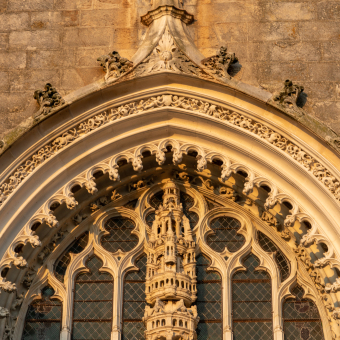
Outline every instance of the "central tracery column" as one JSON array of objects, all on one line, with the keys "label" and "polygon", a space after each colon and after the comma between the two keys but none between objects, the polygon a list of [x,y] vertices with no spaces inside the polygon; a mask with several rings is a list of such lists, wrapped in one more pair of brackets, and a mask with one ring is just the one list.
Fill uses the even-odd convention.
[{"label": "central tracery column", "polygon": [[176,184],[170,181],[164,186],[163,203],[158,208],[149,241],[145,248],[148,257],[146,283],[146,301],[153,307],[147,306],[143,320],[146,328],[145,335],[146,340],[164,339],[168,340],[183,339],[188,340],[197,339],[196,330],[199,319],[196,306],[191,306],[197,297],[196,282],[196,269],[195,246],[189,221],[183,213],[182,205],[180,201],[180,192]]}]

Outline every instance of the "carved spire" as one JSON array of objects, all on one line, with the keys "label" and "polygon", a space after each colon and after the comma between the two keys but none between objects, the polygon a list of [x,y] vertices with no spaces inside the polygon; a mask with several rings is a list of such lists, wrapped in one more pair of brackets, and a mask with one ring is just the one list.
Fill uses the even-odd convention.
[{"label": "carved spire", "polygon": [[147,306],[143,320],[147,329],[145,333],[146,339],[154,339],[154,335],[166,339],[175,339],[179,336],[186,339],[196,339],[195,331],[199,319],[195,307],[188,308],[196,299],[196,274],[195,243],[192,238],[189,221],[185,216],[180,201],[180,190],[174,182],[170,181],[163,186],[163,203],[156,212],[156,217],[152,227],[152,232],[146,250],[148,254],[146,285],[146,301],[154,307]]}]

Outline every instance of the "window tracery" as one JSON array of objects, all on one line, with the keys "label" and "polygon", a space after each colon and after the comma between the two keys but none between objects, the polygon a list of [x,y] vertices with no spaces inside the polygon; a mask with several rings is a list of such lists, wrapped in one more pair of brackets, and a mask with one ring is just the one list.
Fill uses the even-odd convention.
[{"label": "window tracery", "polygon": [[245,237],[241,234],[237,233],[241,226],[239,221],[234,218],[226,216],[221,216],[216,218],[211,222],[210,226],[214,233],[213,235],[208,235],[207,240],[207,244],[214,250],[218,252],[223,252],[226,246],[230,252],[235,252],[241,248],[245,242]]},{"label": "window tracery", "polygon": [[[200,243],[189,257],[197,258],[190,275],[195,282],[190,289],[197,291],[197,301],[192,304],[200,319],[197,325],[196,332],[198,340],[213,339],[224,339],[228,326],[232,331],[234,340],[247,338],[251,339],[250,335],[264,339],[274,339],[273,331],[275,322],[273,318],[272,308],[276,308],[271,298],[273,279],[262,270],[268,266],[268,272],[272,273],[269,262],[281,272],[282,283],[288,278],[291,270],[287,256],[278,245],[263,233],[239,219],[236,212],[230,215],[223,206],[227,205],[229,210],[239,202],[210,193],[209,200],[216,201],[216,206],[211,210],[206,205],[207,198],[199,192],[200,186],[196,185],[188,190],[180,180],[175,184],[186,191],[180,191],[179,201],[182,205],[184,222],[187,217],[193,239],[209,246],[203,251],[204,246]],[[163,190],[159,191],[144,188],[139,192],[135,192],[126,199],[117,201],[114,215],[107,214],[105,209],[112,210],[112,203],[108,202],[103,209],[93,211],[104,221],[101,227],[89,227],[89,233],[81,235],[57,259],[54,271],[57,278],[62,282],[73,258],[70,253],[90,258],[86,263],[86,267],[90,269],[91,261],[98,260],[97,269],[110,267],[111,272],[120,277],[128,267],[121,290],[114,290],[114,281],[110,274],[102,273],[111,278],[98,283],[111,285],[111,298],[93,300],[80,296],[76,287],[95,282],[86,282],[84,270],[74,280],[74,302],[68,308],[73,308],[73,318],[70,327],[72,336],[69,340],[80,340],[84,334],[91,333],[104,340],[112,338],[112,334],[117,328],[122,340],[144,339],[145,326],[143,320],[144,312],[148,306],[146,297],[147,255],[143,255],[145,244],[139,242],[143,236],[142,216],[145,216],[145,231],[148,235],[145,242],[152,238],[151,233],[156,217],[156,211],[162,206],[164,197]],[[237,268],[235,274],[227,278],[226,273],[228,268],[235,259],[243,258],[253,241],[264,251],[255,255],[248,255],[243,262],[246,272]],[[199,228],[194,230],[188,217],[190,213],[195,213],[200,223],[206,214],[210,216],[207,224],[211,229],[205,238],[204,222],[199,224]],[[226,301],[222,291],[227,291],[228,284],[231,288],[228,299],[232,301],[232,313],[231,322],[227,322],[224,313]],[[134,264],[140,271],[131,272],[131,265],[124,265],[131,256],[139,259]],[[167,305],[161,301],[148,301],[152,311],[159,302],[160,311]],[[94,307],[79,307],[97,303],[98,315],[85,314]],[[179,325],[180,319],[175,318],[171,321],[174,328],[185,328],[185,320]],[[115,322],[112,316],[120,303],[122,311]],[[141,202],[132,210],[126,210],[127,202]],[[96,257],[86,245],[91,244],[102,256]],[[170,225],[176,226],[173,230],[174,236],[178,230],[174,221],[165,226],[167,233]],[[183,257],[182,271],[191,262]],[[105,311],[98,306],[110,302],[110,307]],[[185,288],[180,280],[174,284],[178,289]],[[266,253],[275,253],[264,260],[259,257]],[[185,229],[180,226],[179,232],[183,237]],[[255,270],[261,260],[261,271]],[[71,280],[73,267],[66,281]],[[155,180],[156,185],[160,188],[165,188]],[[163,326],[160,321],[160,327],[165,327],[167,322],[166,318]],[[161,289],[162,282],[158,282],[159,286],[154,288]],[[121,298],[114,298],[115,294],[121,294]],[[85,255],[79,254],[86,247]],[[181,310],[179,300],[176,309]],[[190,308],[184,305],[185,310],[190,312]],[[227,247],[227,256],[222,255]],[[156,210],[150,209],[144,201]],[[259,223],[265,225],[259,216]],[[87,224],[82,223],[78,228],[83,227]],[[92,233],[99,236],[88,237]],[[284,323],[286,328],[286,318],[282,318]],[[116,191],[124,195],[124,191]],[[223,262],[226,267],[220,266]],[[254,228],[255,233],[250,232]]]},{"label": "window tracery", "polygon": [[122,340],[143,339],[145,328],[143,322],[143,317],[146,304],[145,288],[146,268],[146,264],[147,260],[146,256],[144,256],[137,260],[135,266],[140,269],[138,272],[134,271],[126,274],[124,282],[124,291],[123,314]]},{"label": "window tracery", "polygon": [[67,268],[71,260],[71,258],[70,253],[77,254],[82,252],[85,248],[88,242],[88,232],[86,232],[83,234],[77,239],[73,242],[71,244],[61,256],[59,262],[57,259],[57,263],[55,266],[54,270],[54,274],[59,281],[64,282],[64,279]]},{"label": "window tracery", "polygon": [[233,320],[233,332],[235,340],[248,339],[254,339],[269,340],[273,339],[272,304],[271,278],[266,272],[257,270],[260,262],[252,253],[244,259],[243,264],[246,270],[235,273],[232,279]]},{"label": "window tracery", "polygon": [[222,283],[220,275],[216,272],[207,270],[211,262],[203,255],[201,253],[197,258],[196,270],[197,272],[197,311],[200,318],[197,329],[197,339],[201,340],[211,339],[222,340]]},{"label": "window tracery", "polygon": [[276,262],[280,271],[281,277],[281,281],[283,282],[289,277],[290,273],[290,268],[288,260],[284,254],[282,252],[275,244],[275,243],[270,240],[266,235],[259,231],[258,230],[258,235],[259,243],[263,250],[267,252],[274,253],[275,259]]},{"label": "window tracery", "polygon": [[135,226],[134,222],[130,219],[123,217],[115,217],[109,219],[105,224],[104,228],[109,234],[102,237],[101,240],[101,244],[103,248],[112,253],[114,253],[120,249],[124,252],[131,251],[138,243],[138,237],[130,232],[134,231]]},{"label": "window tracery", "polygon": [[285,340],[293,340],[297,339],[310,340],[324,340],[322,325],[318,309],[313,301],[304,297],[304,292],[303,288],[297,285],[292,291],[294,298],[290,298],[285,300],[283,307],[284,328],[285,336]]},{"label": "window tracery", "polygon": [[73,308],[72,340],[95,339],[110,340],[111,336],[113,303],[113,279],[110,274],[100,271],[103,264],[98,257],[94,256],[88,260],[86,264],[89,272],[77,274],[75,281]]},{"label": "window tracery", "polygon": [[52,299],[55,292],[53,288],[48,285],[41,290],[41,299],[33,301],[29,306],[26,315],[23,333],[22,336],[22,340],[33,340],[40,339],[59,340],[60,336],[62,309],[62,304],[60,301]]}]

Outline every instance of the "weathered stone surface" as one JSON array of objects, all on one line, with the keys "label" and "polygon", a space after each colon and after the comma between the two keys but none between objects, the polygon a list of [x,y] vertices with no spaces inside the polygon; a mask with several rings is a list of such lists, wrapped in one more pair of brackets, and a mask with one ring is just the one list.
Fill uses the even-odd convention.
[{"label": "weathered stone surface", "polygon": [[[201,0],[185,0],[184,7],[189,13],[194,14],[196,21],[187,28],[204,57],[212,56],[220,46],[227,46],[228,50],[235,52],[239,60],[238,67],[233,74],[235,79],[257,86],[263,86],[273,92],[279,89],[284,79],[290,79],[305,86],[305,92],[308,98],[305,108],[309,113],[319,118],[333,128],[338,126],[340,131],[340,118],[336,117],[337,105],[340,101],[340,65],[340,1],[260,0],[253,1]],[[25,86],[34,90],[49,82],[53,84],[63,96],[68,94],[91,82],[104,78],[104,73],[95,59],[99,56],[115,50],[130,60],[147,31],[140,21],[140,16],[145,14],[151,9],[149,0],[48,0],[0,0],[0,71],[1,77],[0,94],[17,96],[17,91],[26,91]],[[36,111],[36,105],[29,96],[27,104],[17,105],[20,118],[32,115],[31,104]],[[0,134],[16,124],[17,120],[6,117],[6,128],[2,125]],[[8,100],[4,102],[0,101],[0,110],[4,115],[8,110]],[[333,115],[321,115],[323,108],[329,108]]]}]

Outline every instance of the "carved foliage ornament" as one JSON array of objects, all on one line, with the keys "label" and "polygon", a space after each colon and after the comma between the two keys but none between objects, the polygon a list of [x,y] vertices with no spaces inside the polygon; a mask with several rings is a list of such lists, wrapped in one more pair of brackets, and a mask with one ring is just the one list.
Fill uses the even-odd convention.
[{"label": "carved foliage ornament", "polygon": [[203,59],[201,63],[211,72],[219,77],[230,79],[232,77],[228,74],[228,70],[231,64],[236,63],[238,60],[234,53],[227,52],[227,47],[221,45],[220,50],[217,51],[216,55],[205,59]]},{"label": "carved foliage ornament", "polygon": [[61,106],[65,103],[65,101],[53,86],[49,83],[48,82],[45,86],[44,90],[36,90],[34,93],[34,99],[36,99],[40,107],[39,111],[34,114],[34,117],[37,117],[41,115],[46,115],[50,114],[53,110]]},{"label": "carved foliage ornament", "polygon": [[[168,94],[164,94],[157,97],[150,97],[136,102],[132,102],[106,110],[99,114],[85,120],[72,129],[64,133],[38,151],[29,159],[20,165],[15,172],[10,175],[5,182],[0,185],[0,206],[28,175],[33,172],[36,168],[58,152],[60,150],[66,147],[82,136],[108,123],[130,115],[137,114],[158,108],[169,106],[175,108],[191,111],[208,115],[221,120],[231,125],[236,126],[253,134],[264,140],[283,151],[303,166],[309,172],[328,188],[337,200],[340,201],[340,182],[330,171],[317,160],[300,147],[267,126],[243,115],[206,101],[188,97],[180,97]],[[223,171],[227,173],[231,171],[227,169]],[[117,176],[117,174],[112,173],[112,175]],[[176,150],[173,151],[175,156]]]},{"label": "carved foliage ornament", "polygon": [[135,68],[131,76],[136,77],[149,74],[166,71],[168,72],[183,73],[201,78],[213,80],[214,78],[212,77],[190,60],[177,46],[170,32],[168,27],[166,27],[165,31],[157,46],[147,58]]},{"label": "carved foliage ornament", "polygon": [[128,71],[133,67],[133,63],[126,58],[122,58],[119,54],[118,52],[114,51],[106,55],[103,55],[96,60],[100,62],[100,64],[106,73],[105,78],[106,81],[110,78],[118,79],[120,76]]}]

